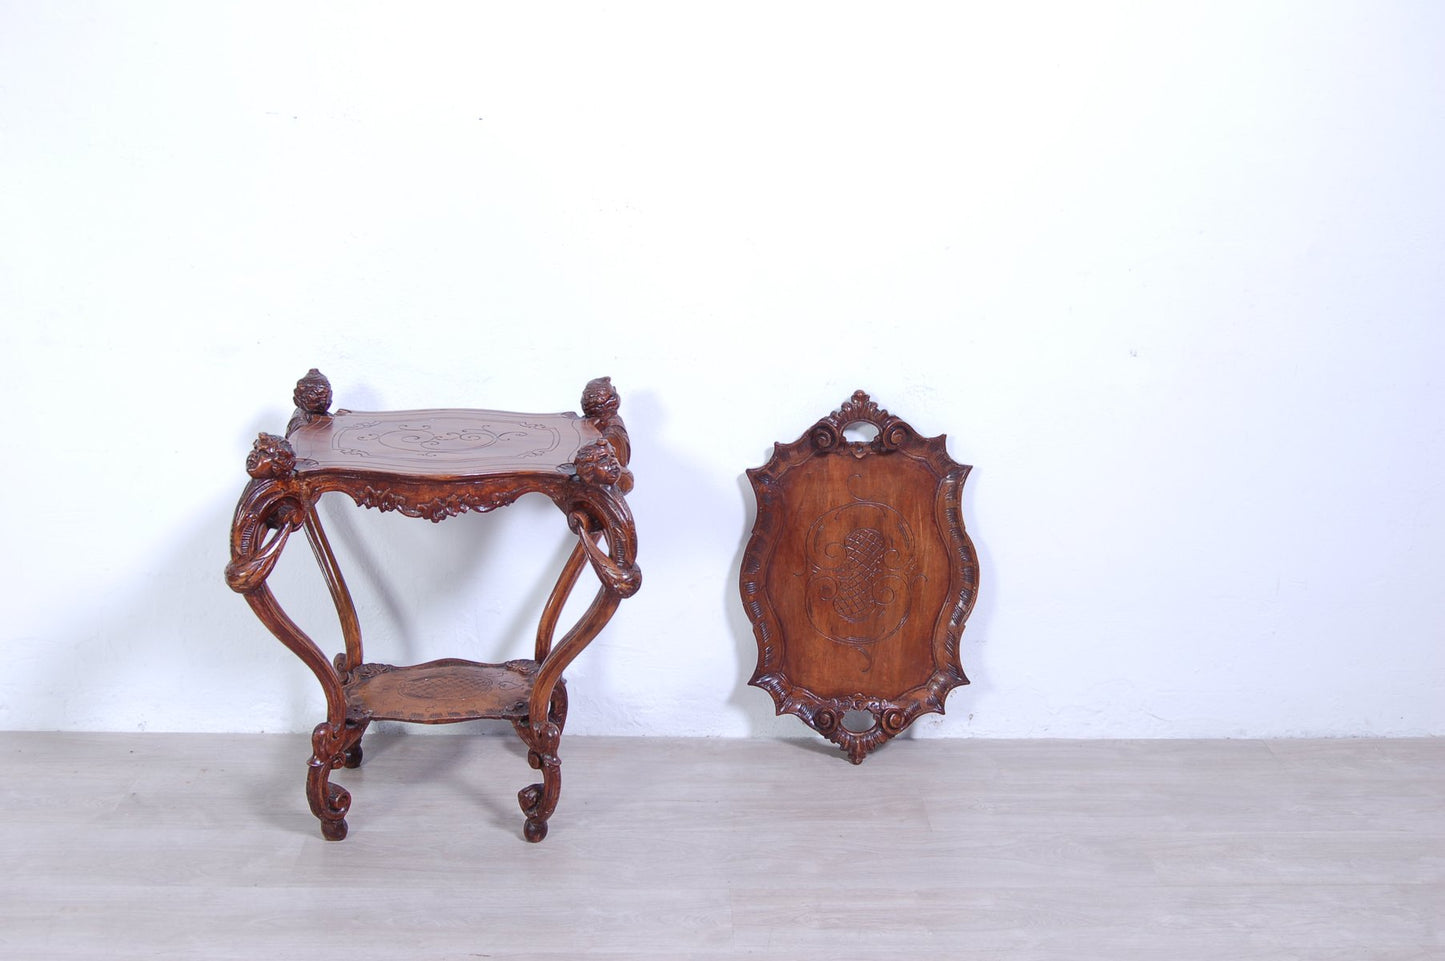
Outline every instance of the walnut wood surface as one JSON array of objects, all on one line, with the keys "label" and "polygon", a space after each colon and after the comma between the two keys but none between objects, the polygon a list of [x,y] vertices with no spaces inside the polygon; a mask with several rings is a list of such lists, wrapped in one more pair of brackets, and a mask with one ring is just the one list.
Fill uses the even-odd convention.
[{"label": "walnut wood surface", "polygon": [[[908,726],[920,713],[942,712],[948,691],[968,682],[959,659],[959,640],[977,593],[978,563],[960,513],[961,488],[970,468],[948,458],[944,437],[924,438],[861,391],[791,444],[777,444],[769,464],[747,471],[757,502],[757,518],[742,566],[739,589],[759,646],[759,662],[750,683],[772,693],[778,713],[792,713],[844,749],[854,763]],[[860,424],[876,430],[871,440],[848,440],[844,432]],[[849,723],[850,714],[869,717],[869,723]]]},{"label": "walnut wood surface", "polygon": [[577,451],[602,439],[595,425],[575,413],[521,414],[501,411],[429,409],[385,412],[337,411],[334,415],[299,426],[288,438],[298,460],[298,474],[332,470],[443,479],[533,472],[571,474]]},{"label": "walnut wood surface", "polygon": [[448,658],[405,667],[382,664],[364,664],[351,673],[344,690],[353,715],[363,714],[370,720],[391,720],[435,724],[482,719],[524,719],[538,666],[534,660],[520,660],[497,664],[483,664],[456,658]]},{"label": "walnut wood surface", "polygon": [[[297,407],[284,437],[262,433],[245,463],[251,479],[243,491],[232,524],[227,583],[245,598],[264,625],[314,673],[327,699],[327,718],[314,729],[305,793],[327,839],[345,837],[351,794],[329,780],[331,770],[362,763],[361,739],[372,719],[436,723],[483,718],[508,719],[528,747],[528,761],[544,778],[518,792],[527,840],[541,841],[560,794],[560,762],[556,754],[568,708],[562,671],[602,630],[620,603],[640,588],[635,525],[624,495],[632,489],[629,440],[610,378],[595,378],[582,393],[582,413],[531,414],[479,409],[432,409],[379,412],[331,411],[330,381],[314,369],[298,381],[293,396]],[[487,512],[507,505],[527,493],[542,493],[554,502],[578,539],[541,613],[533,659],[492,666],[453,658],[404,667],[364,662],[360,620],[316,510],[317,499],[331,491],[344,493],[360,506],[438,521],[470,511]],[[324,576],[341,624],[345,649],[331,658],[281,608],[266,583],[293,532],[304,531]],[[575,624],[557,639],[562,611],[584,568],[597,574],[600,589]]]}]

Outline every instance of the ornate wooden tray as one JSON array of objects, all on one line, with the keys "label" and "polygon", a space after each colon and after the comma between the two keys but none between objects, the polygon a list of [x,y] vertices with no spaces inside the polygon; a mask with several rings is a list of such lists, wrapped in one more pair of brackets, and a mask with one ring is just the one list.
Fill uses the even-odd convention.
[{"label": "ornate wooden tray", "polygon": [[[769,463],[747,471],[757,503],[756,519],[741,568],[739,589],[759,647],[758,666],[749,683],[772,694],[778,714],[791,713],[840,747],[854,764],[924,713],[944,713],[944,700],[954,687],[969,683],[960,663],[959,642],[978,592],[978,561],[961,516],[961,489],[971,468],[953,461],[946,452],[946,437],[922,438],[910,425],[880,408],[860,389],[840,409],[820,420],[792,444],[777,443]],[[856,429],[872,439],[851,441],[844,432]]]}]

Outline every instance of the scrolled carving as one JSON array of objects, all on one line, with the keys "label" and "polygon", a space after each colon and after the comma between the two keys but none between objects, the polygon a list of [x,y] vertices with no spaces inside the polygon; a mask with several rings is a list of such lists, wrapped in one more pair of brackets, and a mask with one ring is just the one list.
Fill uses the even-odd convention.
[{"label": "scrolled carving", "polygon": [[388,489],[380,489],[367,485],[362,490],[356,501],[359,506],[379,510],[383,512],[399,510],[404,510],[408,505],[404,498]]},{"label": "scrolled carving", "polygon": [[828,739],[843,749],[852,763],[857,764],[876,747],[901,732],[919,711],[903,709],[882,698],[856,694],[849,697],[831,699],[832,709],[842,715],[854,712],[871,716],[873,723],[863,730],[850,730],[845,723],[835,723],[825,734]]},{"label": "scrolled carving", "polygon": [[[828,740],[842,748],[852,763],[859,764],[872,751],[907,728],[918,715],[928,710],[941,711],[941,701],[901,705],[879,697],[860,694],[831,698],[821,698],[809,692],[792,689],[785,678],[777,674],[758,678],[753,683],[784,699],[785,709],[778,713],[793,713]],[[862,730],[850,730],[844,720],[849,713],[867,714],[873,719],[871,725]]]},{"label": "scrolled carving", "polygon": [[317,759],[333,768],[341,767],[340,758],[346,747],[347,733],[345,726],[337,727],[327,722],[321,722],[313,730],[312,736],[313,754]]},{"label": "scrolled carving", "polygon": [[366,485],[352,495],[357,505],[382,511],[396,511],[408,516],[422,518],[438,523],[442,520],[468,512],[484,513],[509,504],[526,492],[526,487],[517,485],[456,491],[451,493],[439,492],[429,496],[416,497],[392,488]]},{"label": "scrolled carving", "polygon": [[455,494],[439,496],[416,506],[414,515],[438,523],[444,519],[471,511],[483,511],[494,509],[496,505],[489,503],[487,498],[483,497]]},{"label": "scrolled carving", "polygon": [[[808,435],[811,446],[819,452],[845,448],[856,457],[904,448],[914,442],[917,436],[909,425],[880,406],[864,391],[858,389],[840,408],[814,425]],[[876,435],[868,440],[847,442],[844,431],[860,424],[870,425],[876,429]]]},{"label": "scrolled carving", "polygon": [[369,679],[396,671],[396,666],[382,663],[364,663],[355,668],[350,675],[350,679],[355,680]]},{"label": "scrolled carving", "polygon": [[245,543],[233,545],[233,556],[225,570],[226,583],[235,592],[245,594],[256,590],[263,585],[273,569],[290,534],[295,529],[295,525],[284,525],[276,529],[268,540],[255,536],[260,532],[271,531],[263,523],[255,522],[248,525],[245,531]]},{"label": "scrolled carving", "polygon": [[843,440],[842,430],[837,425],[823,420],[813,427],[809,434],[809,439],[813,448],[820,451],[828,451],[838,446]]},{"label": "scrolled carving", "polygon": [[[231,531],[231,559],[225,570],[226,583],[237,593],[249,593],[262,586],[277,562],[290,534],[300,527],[304,520],[304,510],[293,486],[294,476],[287,474],[280,477],[256,477],[248,484],[238,503]],[[258,463],[258,469],[268,465],[280,472],[285,463],[285,456],[277,457],[270,447],[262,444],[262,439],[281,440],[264,433],[248,461],[248,469],[255,459],[265,458],[265,464]],[[288,445],[279,450],[282,455],[291,453]],[[258,458],[258,453],[264,446],[266,451]]]},{"label": "scrolled carving", "polygon": [[548,820],[555,810],[561,791],[560,762],[557,753],[562,728],[550,718],[534,727],[525,717],[513,721],[514,728],[529,749],[527,759],[530,766],[542,773],[543,781],[523,788],[517,794],[518,804],[525,818],[524,835],[527,841],[535,843],[544,839],[548,831]]},{"label": "scrolled carving", "polygon": [[896,449],[908,443],[913,434],[911,428],[905,423],[894,418],[894,422],[888,425],[886,430],[880,430],[880,440],[884,449]]},{"label": "scrolled carving", "polygon": [[617,558],[602,550],[589,534],[590,522],[586,512],[577,511],[568,516],[569,527],[579,536],[579,543],[596,573],[606,588],[624,598],[630,597],[641,588],[642,572],[635,562],[635,551],[622,527],[614,526],[609,529],[612,549]]},{"label": "scrolled carving", "polygon": [[348,749],[359,741],[360,733],[344,726],[338,727],[325,721],[316,726],[312,734],[313,754],[308,764],[307,797],[312,813],[320,822],[323,836],[329,840],[340,840],[345,838],[348,828],[345,818],[351,803],[351,795],[341,786],[329,783],[330,770],[346,766]]}]

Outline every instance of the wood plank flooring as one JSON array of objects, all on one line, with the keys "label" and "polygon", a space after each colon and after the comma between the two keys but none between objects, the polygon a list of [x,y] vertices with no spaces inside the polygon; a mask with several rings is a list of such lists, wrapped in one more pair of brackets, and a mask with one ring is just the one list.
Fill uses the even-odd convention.
[{"label": "wood plank flooring", "polygon": [[0,734],[0,959],[180,959],[803,959],[897,957],[949,959],[1424,961],[1445,960],[1445,739],[1292,741],[1059,741],[897,740],[854,768],[832,747],[809,741],[564,737],[562,799],[545,842],[525,844],[514,793],[533,779],[518,741],[508,736],[368,735],[364,767],[334,776],[354,794],[347,841],[323,842],[302,794],[308,738],[288,735]]}]

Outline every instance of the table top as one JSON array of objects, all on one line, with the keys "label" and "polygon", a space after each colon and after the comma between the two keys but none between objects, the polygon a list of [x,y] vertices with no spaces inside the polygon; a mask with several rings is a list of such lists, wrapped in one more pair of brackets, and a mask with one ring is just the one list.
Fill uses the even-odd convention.
[{"label": "table top", "polygon": [[478,477],[505,474],[568,474],[579,449],[601,439],[594,423],[576,413],[523,413],[477,409],[425,409],[374,412],[340,410],[299,426],[287,437],[297,457],[297,474],[335,471],[428,477]]}]

